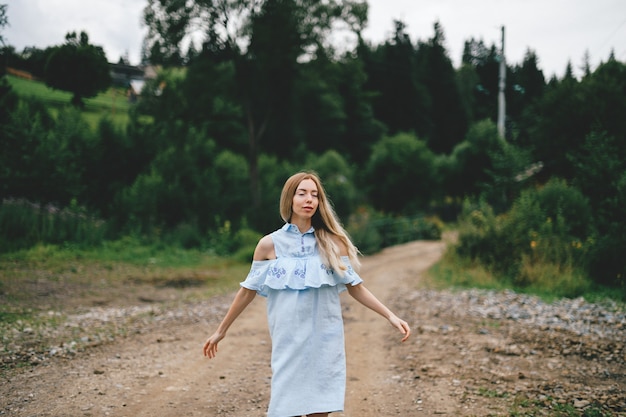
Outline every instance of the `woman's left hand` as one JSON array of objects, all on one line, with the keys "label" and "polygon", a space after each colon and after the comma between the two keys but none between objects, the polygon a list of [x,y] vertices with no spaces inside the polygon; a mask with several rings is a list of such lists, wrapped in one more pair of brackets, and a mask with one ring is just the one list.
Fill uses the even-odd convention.
[{"label": "woman's left hand", "polygon": [[411,333],[410,327],[409,326],[407,322],[401,319],[394,315],[392,315],[389,319],[390,324],[398,329],[404,336],[401,341],[401,342],[405,342],[409,337]]}]

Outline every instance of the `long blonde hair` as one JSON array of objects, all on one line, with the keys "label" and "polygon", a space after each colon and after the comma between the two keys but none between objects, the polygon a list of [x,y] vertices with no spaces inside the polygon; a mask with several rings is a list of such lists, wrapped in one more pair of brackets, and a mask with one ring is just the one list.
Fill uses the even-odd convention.
[{"label": "long blonde hair", "polygon": [[301,171],[288,178],[284,185],[280,199],[280,215],[285,222],[291,222],[293,198],[300,183],[304,180],[310,179],[316,184],[318,192],[318,208],[312,218],[312,224],[322,260],[327,265],[341,275],[347,270],[347,266],[341,261],[340,250],[332,237],[336,237],[347,247],[348,257],[353,268],[357,269],[361,266],[358,257],[358,250],[341,224],[327,196],[319,176],[314,171]]}]

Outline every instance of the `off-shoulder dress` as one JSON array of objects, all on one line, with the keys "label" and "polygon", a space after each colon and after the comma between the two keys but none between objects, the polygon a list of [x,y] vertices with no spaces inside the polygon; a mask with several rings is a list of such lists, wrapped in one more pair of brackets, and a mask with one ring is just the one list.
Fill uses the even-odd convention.
[{"label": "off-shoulder dress", "polygon": [[267,417],[289,417],[315,413],[342,411],[344,407],[346,372],[343,323],[339,294],[346,289],[346,285],[358,285],[363,281],[351,266],[347,257],[341,257],[348,268],[342,276],[322,263],[317,246],[313,227],[302,234],[294,224],[288,223],[271,234],[277,259],[252,262],[251,270],[241,286],[250,289],[267,298],[267,314],[272,346],[271,366],[272,370],[271,397]]}]

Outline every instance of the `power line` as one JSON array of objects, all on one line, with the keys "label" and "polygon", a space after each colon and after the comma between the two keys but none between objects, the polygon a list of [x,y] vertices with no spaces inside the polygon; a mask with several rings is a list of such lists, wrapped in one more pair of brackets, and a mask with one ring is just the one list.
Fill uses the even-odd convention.
[{"label": "power line", "polygon": [[600,46],[596,48],[596,51],[601,51],[610,41],[616,34],[626,23],[626,19],[624,19],[617,27],[617,28],[613,30],[611,34],[604,40]]}]

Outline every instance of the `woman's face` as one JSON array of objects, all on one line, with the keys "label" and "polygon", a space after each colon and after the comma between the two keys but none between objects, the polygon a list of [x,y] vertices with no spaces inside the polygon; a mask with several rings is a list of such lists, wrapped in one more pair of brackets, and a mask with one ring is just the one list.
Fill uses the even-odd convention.
[{"label": "woman's face", "polygon": [[306,179],[301,181],[297,188],[293,198],[292,207],[292,212],[294,217],[298,217],[304,219],[309,219],[314,215],[317,210],[319,202],[318,199],[318,190],[315,182],[310,179]]}]

